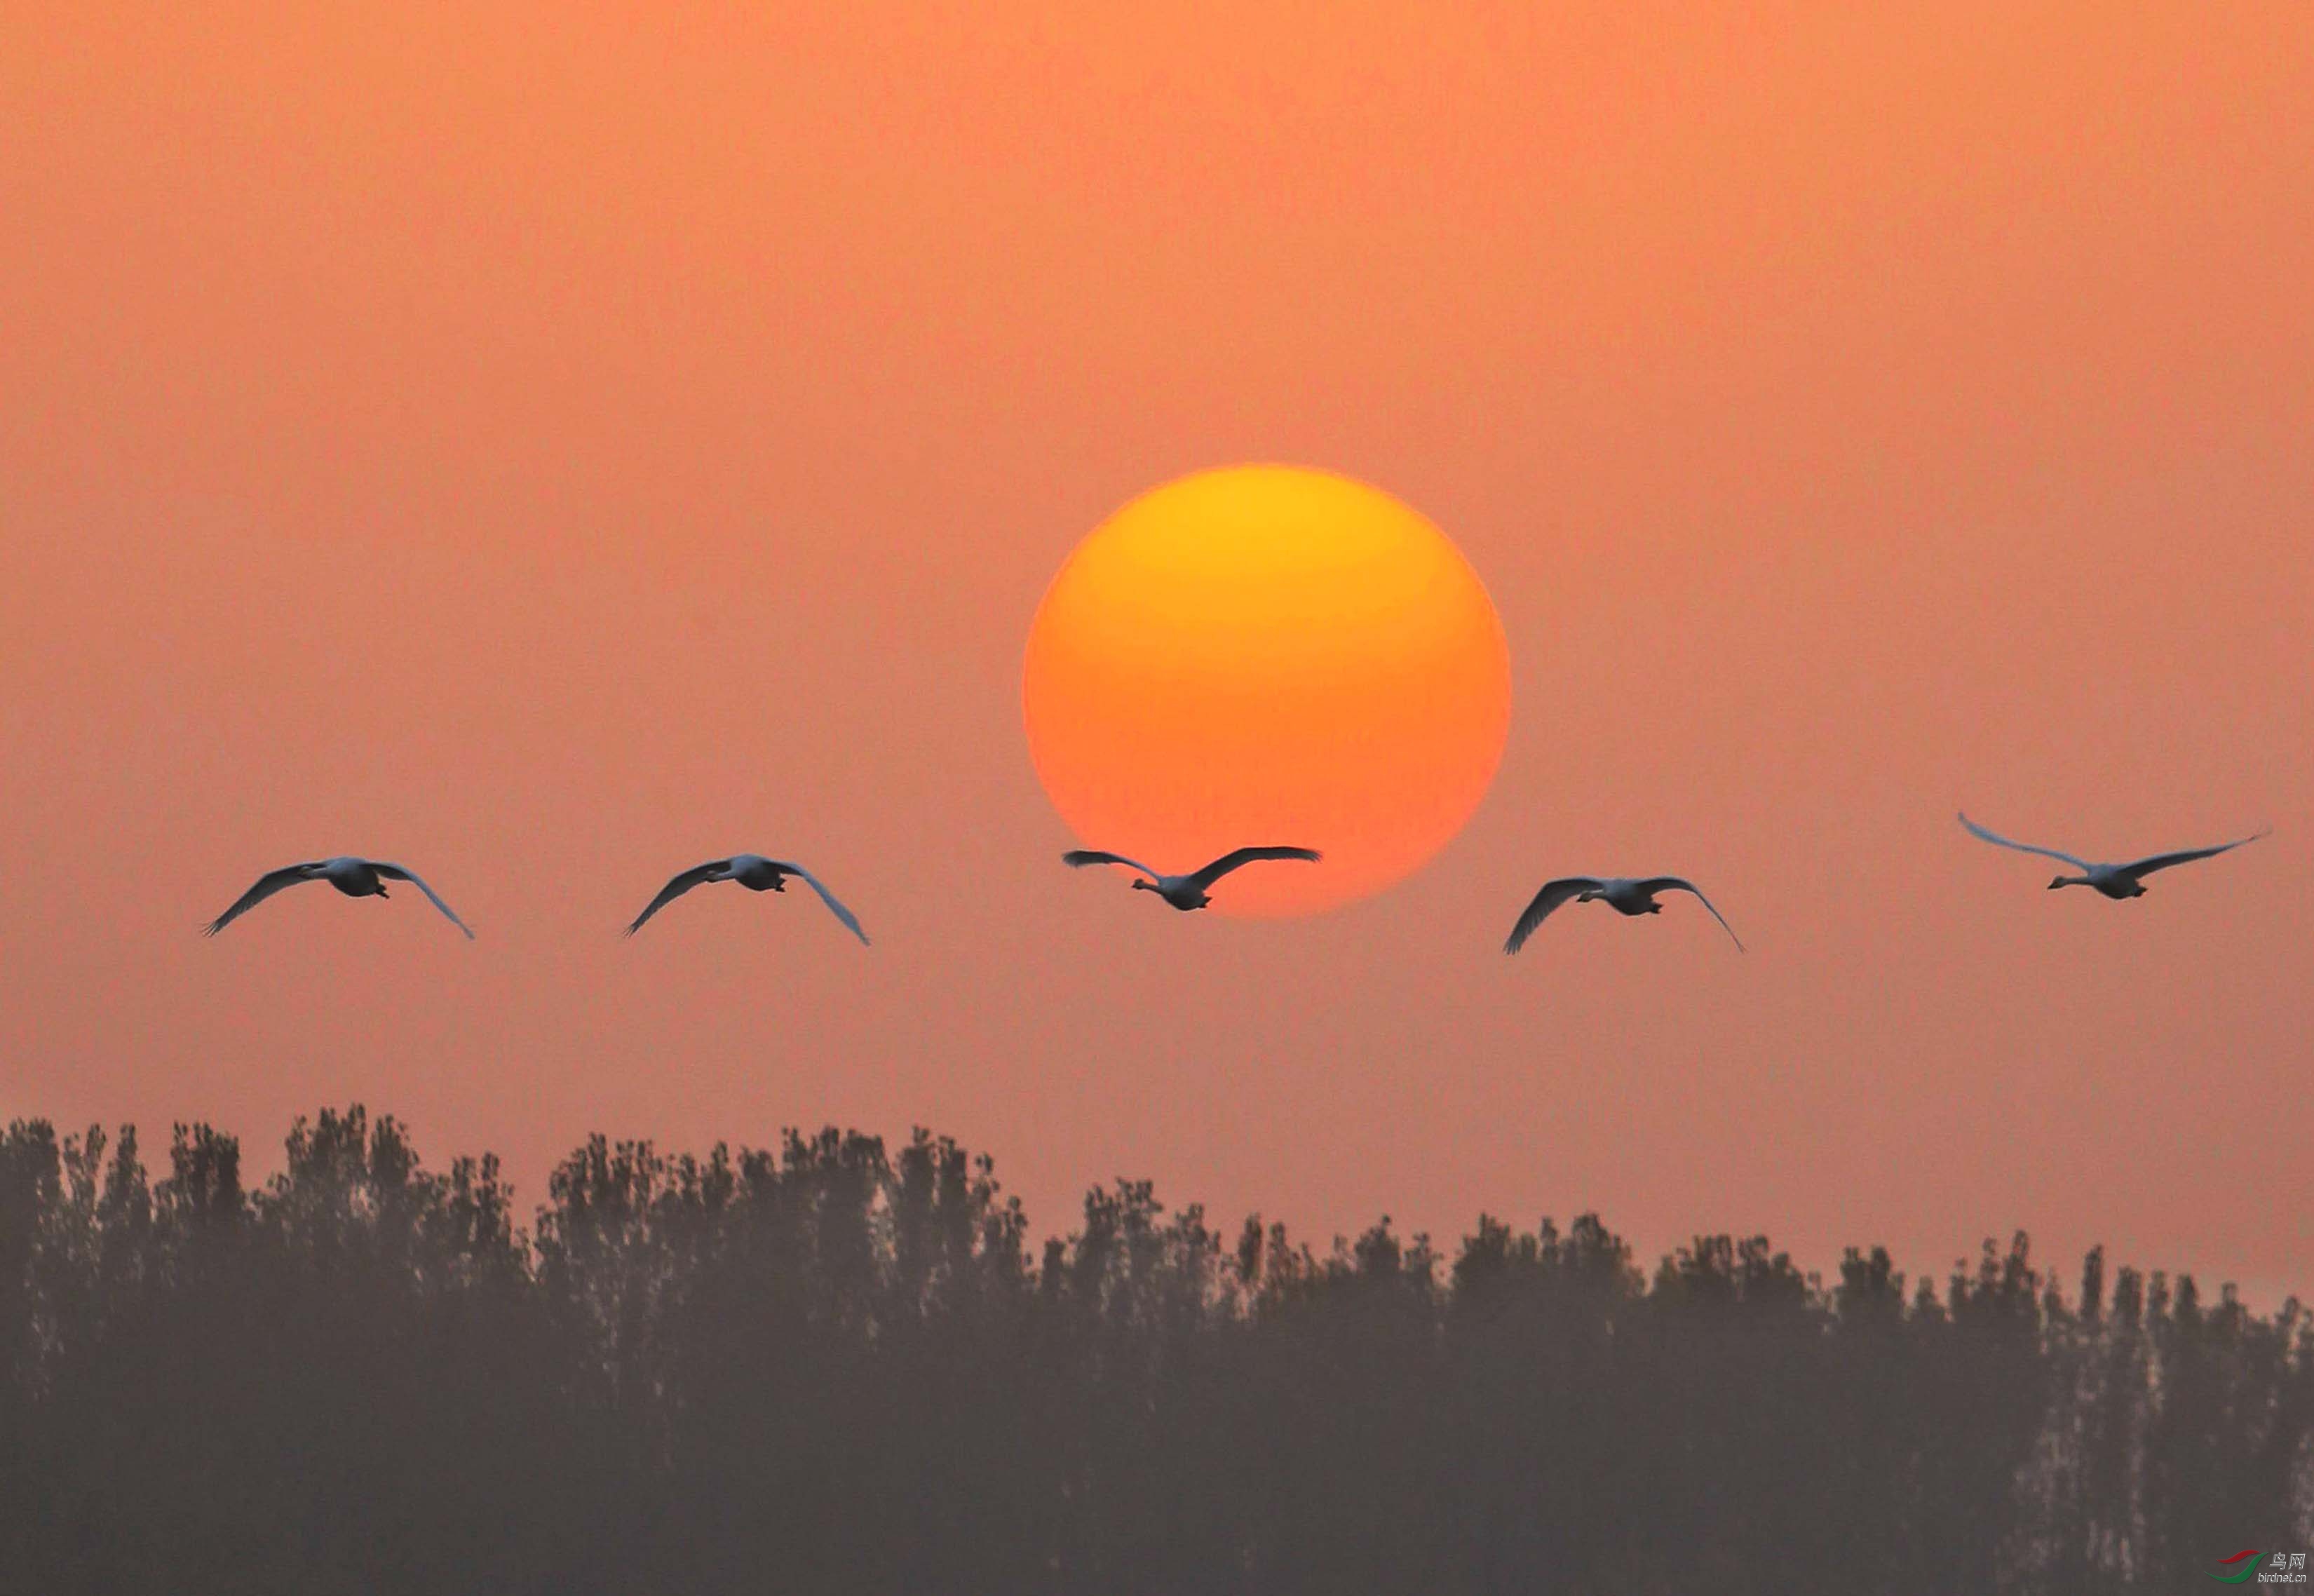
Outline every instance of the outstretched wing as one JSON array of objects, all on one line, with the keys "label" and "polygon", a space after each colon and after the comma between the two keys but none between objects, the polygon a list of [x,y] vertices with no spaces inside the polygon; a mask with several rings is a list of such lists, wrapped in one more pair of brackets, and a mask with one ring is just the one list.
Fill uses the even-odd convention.
[{"label": "outstretched wing", "polygon": [[2216,856],[2270,834],[2270,827],[2250,836],[2211,847],[2156,855],[2123,867],[2125,873],[2133,877],[2139,877],[2175,866]]},{"label": "outstretched wing", "polygon": [[313,861],[276,869],[262,876],[222,914],[201,929],[202,935],[214,937],[231,922],[275,894],[303,880],[312,878],[304,874],[320,861]]},{"label": "outstretched wing", "polygon": [[1740,951],[1744,951],[1744,945],[1725,919],[1704,894],[1691,882],[1683,878],[1665,877],[1647,879],[1638,884],[1639,887],[1651,895],[1665,890],[1683,890],[1696,896],[1726,930]]},{"label": "outstretched wing", "polygon": [[1547,882],[1537,893],[1519,917],[1504,946],[1505,954],[1516,954],[1541,923],[1558,908],[1585,892],[1598,890],[1603,884],[1600,879],[1589,877],[1564,877]]},{"label": "outstretched wing", "polygon": [[1141,871],[1153,880],[1161,879],[1161,873],[1141,862],[1113,852],[1088,850],[1073,850],[1062,854],[1063,862],[1073,868],[1100,864],[1118,864]]},{"label": "outstretched wing", "polygon": [[370,867],[380,876],[392,879],[405,881],[416,886],[442,913],[462,930],[469,939],[474,939],[475,933],[423,879],[404,867],[391,863],[373,860]]},{"label": "outstretched wing", "polygon": [[2021,851],[2036,854],[2059,860],[2086,871],[2094,868],[2089,862],[2062,851],[2019,842],[1999,835],[1973,822],[1964,812],[1957,816],[1960,822],[1972,834],[1987,842]]},{"label": "outstretched wing", "polygon": [[696,886],[714,878],[729,869],[730,860],[727,859],[706,862],[676,875],[670,879],[622,934],[631,937],[649,920],[668,903]]},{"label": "outstretched wing", "polygon": [[1208,887],[1223,877],[1251,862],[1276,860],[1319,861],[1322,856],[1318,851],[1294,846],[1251,846],[1240,848],[1220,857],[1191,874],[1187,879],[1200,891]]},{"label": "outstretched wing", "polygon": [[799,865],[784,861],[769,861],[780,871],[803,879],[811,886],[836,918],[866,946],[870,941],[855,915],[831,894],[817,877]]}]

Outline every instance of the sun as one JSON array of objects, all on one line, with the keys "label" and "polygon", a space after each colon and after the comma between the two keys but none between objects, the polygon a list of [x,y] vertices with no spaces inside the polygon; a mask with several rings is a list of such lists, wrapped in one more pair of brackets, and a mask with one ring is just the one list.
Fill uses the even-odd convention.
[{"label": "sun", "polygon": [[1029,630],[1022,686],[1028,741],[1038,774],[1061,816],[1086,844],[1133,855],[1164,871],[1185,870],[1239,844],[1302,844],[1324,850],[1324,862],[1250,866],[1214,893],[1216,912],[1259,916],[1312,913],[1373,894],[1418,869],[1458,833],[1486,792],[1501,757],[1511,710],[1508,654],[1499,618],[1475,571],[1438,526],[1382,490],[1326,471],[1265,463],[1207,471],[1160,486],[1126,505],[1084,538],[1051,583]]}]

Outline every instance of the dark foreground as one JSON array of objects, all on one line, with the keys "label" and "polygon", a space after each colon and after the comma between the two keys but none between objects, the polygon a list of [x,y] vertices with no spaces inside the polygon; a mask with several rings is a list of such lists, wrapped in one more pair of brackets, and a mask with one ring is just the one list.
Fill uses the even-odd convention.
[{"label": "dark foreground", "polygon": [[1484,1218],[1449,1257],[1382,1227],[1320,1256],[1251,1221],[1233,1238],[1127,1184],[1089,1196],[1081,1230],[1032,1255],[1026,1221],[980,1160],[922,1134],[892,1157],[876,1139],[829,1132],[768,1151],[674,1159],[597,1139],[569,1158],[526,1237],[491,1159],[426,1171],[396,1124],[353,1110],[296,1127],[284,1177],[245,1191],[235,1142],[199,1126],[175,1133],[165,1177],[148,1183],[131,1133],[64,1139],[37,1122],[0,1136],[0,1592],[944,1592],[1710,1593],[2188,1591],[2243,1548],[2314,1549],[2314,1336],[2294,1302],[2270,1318],[2090,1255],[2072,1290],[2037,1271],[2022,1238],[1945,1280],[1908,1283],[1877,1248],[1819,1284],[1760,1240],[1700,1239],[1646,1273],[1595,1217],[1517,1233]]}]

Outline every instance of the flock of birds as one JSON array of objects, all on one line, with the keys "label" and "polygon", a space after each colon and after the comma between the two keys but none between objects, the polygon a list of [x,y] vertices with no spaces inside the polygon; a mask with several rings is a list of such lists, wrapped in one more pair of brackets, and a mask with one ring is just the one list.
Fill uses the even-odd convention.
[{"label": "flock of birds", "polygon": [[[1602,902],[1626,917],[1661,913],[1657,895],[1673,890],[1693,895],[1742,951],[1744,943],[1699,886],[1681,877],[1604,877],[1583,876],[1556,878],[1542,885],[1522,912],[1504,944],[1505,953],[1516,954],[1549,916],[1568,903]],[[290,865],[265,873],[202,932],[212,937],[262,902],[299,883],[323,879],[346,896],[386,898],[388,881],[412,884],[471,940],[475,934],[425,880],[400,864],[346,856]],[[1241,846],[1191,872],[1170,876],[1127,856],[1104,851],[1072,850],[1061,857],[1072,868],[1116,864],[1137,872],[1130,886],[1151,892],[1179,912],[1202,909],[1211,903],[1210,889],[1227,875],[1252,863],[1277,861],[1320,862],[1319,851],[1295,846]],[[797,863],[744,853],[696,865],[672,877],[623,933],[631,937],[668,904],[702,885],[731,880],[754,892],[782,892],[790,877],[806,883],[843,925],[864,945],[870,941],[857,917],[812,873]],[[2055,877],[2049,889],[2084,885],[2117,902],[2145,895],[2142,877],[2168,868],[2220,855],[2268,834],[2267,831],[2212,846],[2160,853],[2122,863],[2095,863],[2062,851],[2014,841],[1977,824],[1964,813],[1957,817],[1968,833],[1991,844],[2056,860],[2082,873]]]}]

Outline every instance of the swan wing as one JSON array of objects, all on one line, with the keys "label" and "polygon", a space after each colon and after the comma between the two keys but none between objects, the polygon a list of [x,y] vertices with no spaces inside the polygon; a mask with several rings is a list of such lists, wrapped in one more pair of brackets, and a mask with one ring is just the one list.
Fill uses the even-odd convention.
[{"label": "swan wing", "polygon": [[282,890],[311,877],[305,873],[315,868],[322,861],[310,861],[279,869],[264,874],[224,913],[202,928],[202,935],[214,937],[231,922],[258,904]]},{"label": "swan wing", "polygon": [[817,895],[830,911],[865,946],[870,943],[856,916],[843,904],[811,873],[799,865],[785,861],[772,860],[774,869],[804,880]]},{"label": "swan wing", "polygon": [[2156,855],[2123,866],[2123,871],[2133,877],[2139,877],[2175,866],[2216,856],[2271,834],[2270,827],[2252,835],[2213,846]]},{"label": "swan wing", "polygon": [[1683,890],[1697,897],[1727,933],[1740,951],[1744,951],[1744,945],[1725,919],[1704,894],[1690,881],[1681,877],[1662,877],[1647,879],[1638,884],[1641,889],[1651,895],[1665,890]]},{"label": "swan wing", "polygon": [[2067,853],[2046,848],[2019,842],[1997,834],[1972,821],[1964,812],[1958,815],[1959,822],[1970,833],[1987,842],[2014,850],[2053,859],[2086,871],[2095,869],[2089,862]]},{"label": "swan wing", "polygon": [[381,861],[369,861],[373,869],[380,876],[392,879],[404,881],[418,886],[427,898],[470,939],[474,939],[474,933],[428,884],[413,872],[400,865]]},{"label": "swan wing", "polygon": [[731,860],[728,859],[706,862],[677,874],[667,882],[624,931],[623,935],[631,937],[658,911],[670,902],[698,886],[717,878],[730,869]]},{"label": "swan wing", "polygon": [[1239,848],[1210,862],[1186,878],[1199,890],[1208,887],[1223,877],[1250,863],[1268,860],[1294,860],[1317,863],[1322,857],[1320,851],[1303,847],[1285,846],[1251,846]]},{"label": "swan wing", "polygon": [[1538,891],[1519,917],[1504,946],[1505,954],[1516,954],[1541,923],[1560,906],[1585,892],[1600,890],[1603,884],[1600,879],[1592,877],[1564,877],[1549,881]]},{"label": "swan wing", "polygon": [[1140,871],[1154,881],[1162,879],[1161,873],[1147,865],[1114,852],[1091,850],[1073,850],[1062,854],[1063,862],[1073,868],[1101,864],[1117,864]]}]

